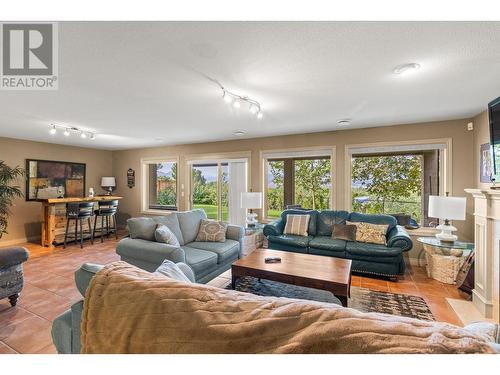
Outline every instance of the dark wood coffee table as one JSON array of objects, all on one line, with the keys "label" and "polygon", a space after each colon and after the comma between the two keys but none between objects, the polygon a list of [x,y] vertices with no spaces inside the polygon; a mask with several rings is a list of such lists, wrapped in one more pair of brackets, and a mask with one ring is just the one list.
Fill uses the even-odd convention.
[{"label": "dark wood coffee table", "polygon": [[[347,307],[347,300],[350,295],[351,273],[351,260],[332,257],[298,253],[268,249],[257,249],[244,258],[238,260],[232,264],[232,288],[235,289],[236,281],[239,277],[249,276],[305,287],[329,291],[335,295],[341,302],[343,306]],[[264,263],[265,257],[281,257],[281,263]]]}]

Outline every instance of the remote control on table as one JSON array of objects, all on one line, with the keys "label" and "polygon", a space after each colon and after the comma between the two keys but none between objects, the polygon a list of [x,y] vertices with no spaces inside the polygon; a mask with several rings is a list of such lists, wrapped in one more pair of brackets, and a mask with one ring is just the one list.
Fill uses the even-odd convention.
[{"label": "remote control on table", "polygon": [[281,258],[279,257],[266,257],[265,259],[265,263],[279,263],[281,262]]}]

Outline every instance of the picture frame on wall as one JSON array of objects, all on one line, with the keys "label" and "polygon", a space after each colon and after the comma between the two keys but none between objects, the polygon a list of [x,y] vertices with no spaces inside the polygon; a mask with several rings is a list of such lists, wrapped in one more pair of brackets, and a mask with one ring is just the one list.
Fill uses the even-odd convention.
[{"label": "picture frame on wall", "polygon": [[84,163],[31,159],[26,159],[26,201],[32,201],[56,198],[76,197],[79,198],[85,196],[86,188],[86,164]]},{"label": "picture frame on wall", "polygon": [[480,146],[480,183],[490,183],[493,176],[493,162],[492,157],[491,148],[489,143],[485,143]]}]

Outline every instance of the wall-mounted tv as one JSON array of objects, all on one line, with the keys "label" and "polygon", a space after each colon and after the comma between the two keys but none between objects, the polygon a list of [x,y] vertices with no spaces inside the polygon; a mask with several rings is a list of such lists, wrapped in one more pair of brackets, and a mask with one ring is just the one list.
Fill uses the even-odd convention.
[{"label": "wall-mounted tv", "polygon": [[489,123],[490,131],[490,142],[492,155],[493,167],[493,176],[500,174],[500,97],[499,97],[488,104]]}]

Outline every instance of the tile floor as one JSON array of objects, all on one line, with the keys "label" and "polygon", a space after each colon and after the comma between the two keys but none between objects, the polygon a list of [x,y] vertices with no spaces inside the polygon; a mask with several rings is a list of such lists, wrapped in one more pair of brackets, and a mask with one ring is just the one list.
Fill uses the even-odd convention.
[{"label": "tile floor", "polygon": [[[108,238],[103,244],[98,241],[92,246],[86,242],[84,248],[72,245],[64,249],[57,247],[54,251],[35,244],[24,244],[30,251],[30,259],[24,264],[25,278],[25,285],[16,307],[11,307],[7,299],[0,300],[0,354],[29,353],[56,353],[50,334],[51,322],[81,297],[74,284],[73,273],[84,262],[107,263],[119,260],[115,252],[116,240]],[[376,290],[406,294],[418,295],[425,299],[436,319],[454,324],[461,325],[460,321],[447,302],[446,298],[464,298],[455,287],[427,278],[424,268],[410,266],[404,278],[397,283],[381,279],[353,276],[351,285]],[[230,277],[230,270],[209,283],[214,286],[223,287],[228,284]]]}]

